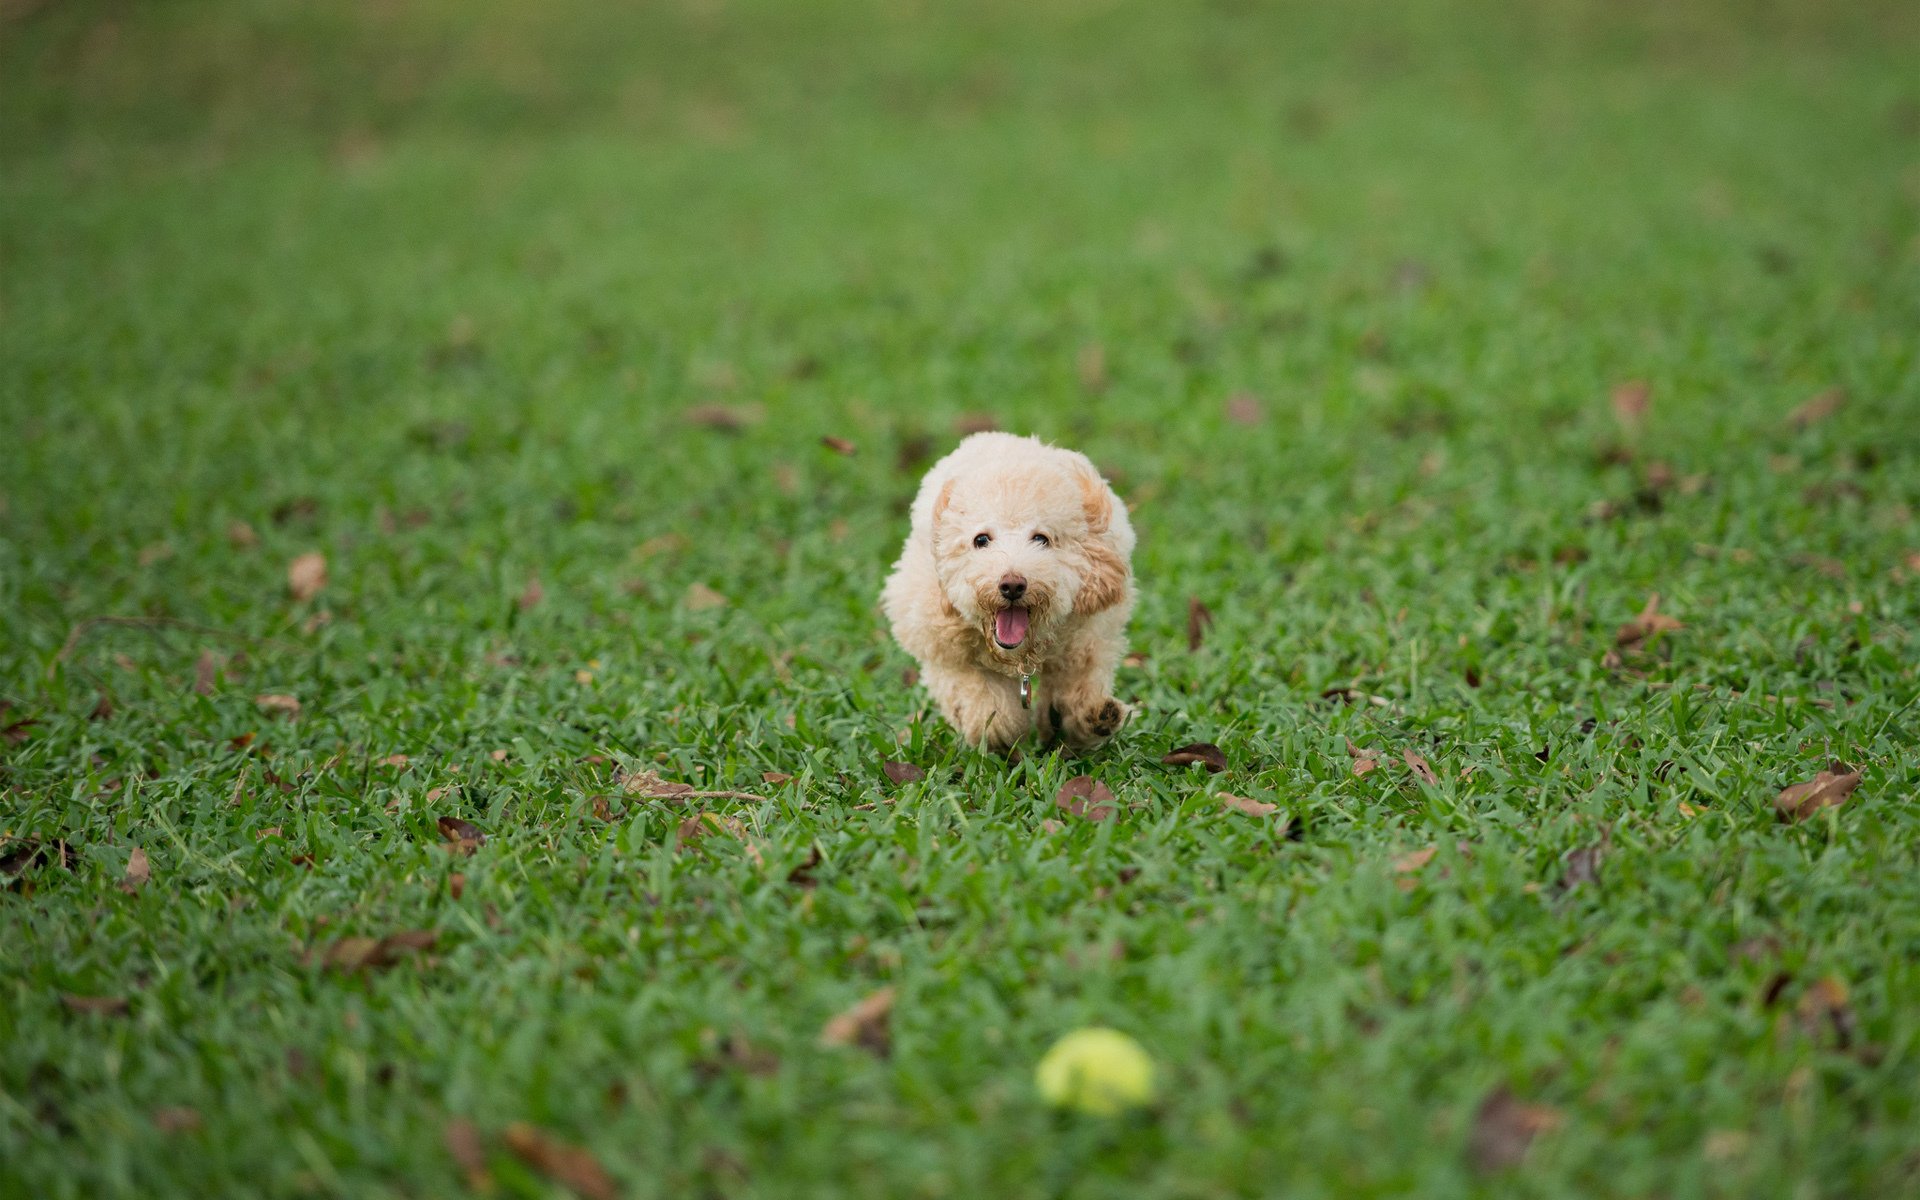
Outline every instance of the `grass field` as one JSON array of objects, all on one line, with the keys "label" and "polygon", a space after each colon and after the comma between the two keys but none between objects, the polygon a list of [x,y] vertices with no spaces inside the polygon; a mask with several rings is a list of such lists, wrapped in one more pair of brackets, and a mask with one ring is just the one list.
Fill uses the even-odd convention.
[{"label": "grass field", "polygon": [[[1907,3],[890,3],[181,3],[0,7],[0,1196],[754,1197],[1919,1196],[1920,1155],[1920,10]],[[928,713],[874,605],[920,470],[985,419],[1086,449],[1134,507],[1142,597],[1120,693],[1145,711],[1090,759],[971,754]],[[1131,1033],[1158,1064],[1158,1101],[1113,1121],[1047,1110],[1032,1071],[1054,1038],[1096,1023]],[[1846,803],[1782,822],[1774,797],[1840,759],[1862,773]],[[893,1007],[849,1046],[821,1043],[830,1019],[887,987]],[[1054,805],[1079,773],[1113,789],[1116,819],[1092,823]],[[1189,741],[1223,748],[1224,774],[1159,761]],[[647,773],[728,797],[651,796]]]}]

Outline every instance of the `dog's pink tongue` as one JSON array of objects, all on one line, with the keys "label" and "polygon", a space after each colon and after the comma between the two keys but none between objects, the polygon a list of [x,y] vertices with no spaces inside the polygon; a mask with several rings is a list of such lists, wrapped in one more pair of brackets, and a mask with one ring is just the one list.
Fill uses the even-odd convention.
[{"label": "dog's pink tongue", "polygon": [[1029,629],[1029,611],[1023,607],[1013,607],[999,611],[996,615],[996,640],[1002,646],[1008,648],[1016,647],[1024,641]]}]

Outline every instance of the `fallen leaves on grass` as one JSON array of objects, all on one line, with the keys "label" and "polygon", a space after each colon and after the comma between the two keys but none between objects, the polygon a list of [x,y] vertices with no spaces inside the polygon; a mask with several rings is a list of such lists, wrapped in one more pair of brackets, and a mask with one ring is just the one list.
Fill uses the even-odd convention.
[{"label": "fallen leaves on grass", "polygon": [[1568,851],[1563,857],[1564,868],[1555,885],[1556,891],[1564,893],[1584,883],[1597,882],[1600,863],[1610,849],[1611,829],[1603,831],[1600,841]]},{"label": "fallen leaves on grass", "polygon": [[728,597],[705,584],[696,581],[687,588],[682,601],[683,607],[689,612],[701,612],[726,607],[730,602]]},{"label": "fallen leaves on grass", "polygon": [[1621,626],[1616,635],[1616,645],[1622,648],[1635,648],[1659,634],[1677,631],[1686,627],[1676,618],[1659,612],[1660,597],[1658,592],[1650,595],[1642,611],[1637,617]]},{"label": "fallen leaves on grass", "polygon": [[730,433],[738,432],[763,420],[765,415],[764,407],[757,405],[739,405],[703,404],[694,406],[684,411],[683,418],[689,425]]},{"label": "fallen leaves on grass", "polygon": [[1351,774],[1356,777],[1362,777],[1380,767],[1380,751],[1372,749],[1359,747],[1349,740],[1346,747],[1351,763]]},{"label": "fallen leaves on grass", "polygon": [[298,556],[291,561],[287,569],[287,588],[295,601],[304,602],[313,599],[326,585],[328,577],[327,561],[324,555],[318,552],[310,552]]},{"label": "fallen leaves on grass", "polygon": [[1779,820],[1790,823],[1803,821],[1826,808],[1839,806],[1849,798],[1861,781],[1861,773],[1843,762],[1834,761],[1828,769],[1820,772],[1811,780],[1789,786],[1780,792],[1773,803]]},{"label": "fallen leaves on grass", "polygon": [[676,831],[676,845],[680,848],[689,847],[710,834],[717,832],[727,834],[740,842],[746,854],[757,866],[765,861],[759,849],[748,836],[746,825],[737,818],[710,812],[699,812],[682,820]]},{"label": "fallen leaves on grass", "polygon": [[1214,624],[1214,615],[1206,605],[1196,596],[1190,596],[1188,603],[1187,635],[1190,652],[1196,652],[1202,647],[1207,633]]},{"label": "fallen leaves on grass", "polygon": [[442,845],[448,852],[471,856],[486,840],[484,832],[470,822],[458,817],[442,816],[437,819],[437,827],[443,839]]},{"label": "fallen leaves on grass", "polygon": [[786,877],[787,883],[803,889],[811,889],[818,885],[814,874],[824,860],[817,843],[810,846],[807,858],[791,869]]},{"label": "fallen leaves on grass", "polygon": [[89,996],[64,993],[60,996],[62,1004],[71,1011],[88,1014],[111,1016],[123,1015],[129,1011],[130,1003],[126,997]]},{"label": "fallen leaves on grass", "polygon": [[1411,749],[1405,749],[1402,754],[1403,761],[1417,778],[1430,785],[1438,785],[1439,779],[1426,759]]},{"label": "fallen leaves on grass", "polygon": [[1279,805],[1266,803],[1224,792],[1217,796],[1226,807],[1251,816],[1259,817],[1266,816],[1278,811]]},{"label": "fallen leaves on grass", "polygon": [[210,650],[202,650],[196,659],[194,691],[201,696],[211,696],[215,691],[220,665],[219,657]]},{"label": "fallen leaves on grass", "polygon": [[1068,780],[1058,791],[1055,798],[1055,806],[1070,814],[1082,817],[1090,821],[1098,822],[1112,819],[1117,812],[1117,803],[1111,789],[1090,776],[1082,775]]},{"label": "fallen leaves on grass", "polygon": [[242,520],[233,520],[226,529],[226,537],[230,547],[237,551],[251,549],[259,544],[259,536],[250,524]]},{"label": "fallen leaves on grass", "polygon": [[1635,380],[1622,383],[1613,389],[1610,398],[1613,415],[1622,428],[1629,433],[1637,433],[1643,424],[1651,396],[1650,386],[1644,381]]},{"label": "fallen leaves on grass", "polygon": [[913,764],[894,761],[887,761],[882,764],[883,773],[896,785],[901,785],[922,780],[926,777],[925,771]]},{"label": "fallen leaves on grass", "polygon": [[508,1125],[502,1136],[508,1149],[530,1167],[587,1200],[613,1200],[619,1194],[615,1182],[598,1160],[585,1148],[562,1140],[550,1133],[527,1122],[519,1121]]},{"label": "fallen leaves on grass", "polygon": [[768,771],[762,773],[763,782],[772,786],[778,786],[791,781],[794,777],[788,773]]},{"label": "fallen leaves on grass", "polygon": [[1198,763],[1204,765],[1209,773],[1219,773],[1227,770],[1228,764],[1223,751],[1216,745],[1209,743],[1194,743],[1175,748],[1162,757],[1161,764],[1175,766],[1186,766]]},{"label": "fallen leaves on grass", "polygon": [[819,1043],[825,1047],[859,1046],[884,1059],[891,1051],[890,1017],[895,1001],[895,988],[888,986],[875,991],[826,1022],[819,1035]]},{"label": "fallen leaves on grass", "polygon": [[1516,1166],[1523,1160],[1536,1137],[1558,1128],[1562,1121],[1562,1114],[1552,1107],[1521,1102],[1507,1086],[1501,1085],[1486,1096],[1477,1109],[1468,1140],[1468,1159],[1478,1173],[1489,1174]]},{"label": "fallen leaves on grass", "polygon": [[821,438],[821,443],[825,448],[843,456],[853,456],[857,451],[857,445],[848,439],[829,435]]},{"label": "fallen leaves on grass", "polygon": [[146,852],[141,847],[134,847],[130,852],[128,864],[122,880],[118,885],[121,891],[135,895],[150,879],[150,866]]},{"label": "fallen leaves on grass", "polygon": [[1831,1028],[1840,1049],[1845,1050],[1853,1045],[1857,1031],[1856,1019],[1850,1004],[1850,992],[1845,982],[1833,975],[1814,981],[1802,995],[1796,1007],[1796,1016],[1802,1030],[1811,1038],[1818,1039],[1827,1028]]},{"label": "fallen leaves on grass", "polygon": [[1243,391],[1232,394],[1226,402],[1225,415],[1229,422],[1243,426],[1257,426],[1264,420],[1263,408],[1258,398],[1250,392]]},{"label": "fallen leaves on grass", "polygon": [[0,879],[4,879],[9,887],[23,887],[30,890],[32,885],[22,881],[22,877],[31,870],[51,864],[70,871],[75,861],[74,849],[64,840],[45,842],[33,837],[22,839],[0,838]]},{"label": "fallen leaves on grass", "polygon": [[516,604],[519,610],[523,612],[529,611],[541,603],[544,598],[544,589],[536,575],[530,575],[516,600]]},{"label": "fallen leaves on grass", "polygon": [[432,947],[438,938],[432,930],[407,930],[376,938],[364,936],[350,936],[335,940],[318,958],[320,965],[327,969],[347,974],[390,967]]},{"label": "fallen leaves on grass", "polygon": [[301,711],[301,704],[297,697],[289,694],[279,694],[269,693],[257,695],[255,699],[256,706],[264,713],[270,716],[279,716],[292,719],[298,716]]},{"label": "fallen leaves on grass", "polygon": [[484,1194],[494,1191],[494,1183],[487,1165],[487,1157],[479,1128],[472,1122],[464,1118],[452,1118],[443,1129],[443,1142],[449,1154],[462,1172],[469,1191]]},{"label": "fallen leaves on grass", "polygon": [[1836,387],[1818,393],[1788,413],[1787,421],[1797,429],[1804,430],[1831,417],[1845,405],[1847,395],[1844,389]]},{"label": "fallen leaves on grass", "polygon": [[200,1132],[205,1124],[199,1110],[184,1106],[169,1106],[155,1109],[150,1115],[153,1124],[159,1132],[173,1135]]},{"label": "fallen leaves on grass", "polygon": [[755,802],[766,802],[766,797],[741,791],[727,790],[702,790],[681,782],[665,780],[654,771],[649,770],[631,774],[617,773],[616,779],[623,792],[627,794],[680,801],[711,799],[731,799]]},{"label": "fallen leaves on grass", "polygon": [[[1415,874],[1427,865],[1437,855],[1437,847],[1429,846],[1402,854],[1395,859],[1392,865],[1394,873],[1403,877]],[[1410,890],[1414,882],[1408,878],[1404,878],[1399,882],[1403,890]]]}]

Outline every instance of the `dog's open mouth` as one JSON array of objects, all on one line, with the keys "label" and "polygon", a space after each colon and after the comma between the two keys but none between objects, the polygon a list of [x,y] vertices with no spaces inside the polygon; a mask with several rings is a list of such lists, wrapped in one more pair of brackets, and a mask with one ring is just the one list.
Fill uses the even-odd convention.
[{"label": "dog's open mouth", "polygon": [[1019,647],[1024,641],[1029,633],[1030,615],[1028,608],[1015,606],[998,611],[995,615],[995,640],[1001,648],[1010,650]]}]

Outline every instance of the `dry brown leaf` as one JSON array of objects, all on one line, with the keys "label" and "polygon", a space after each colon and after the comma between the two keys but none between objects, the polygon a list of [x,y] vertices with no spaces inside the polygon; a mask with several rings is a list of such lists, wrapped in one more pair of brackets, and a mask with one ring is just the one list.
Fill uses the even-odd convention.
[{"label": "dry brown leaf", "polygon": [[287,571],[287,583],[289,591],[295,601],[304,602],[312,599],[326,586],[328,575],[326,557],[318,552],[310,552],[298,556],[290,562]]},{"label": "dry brown leaf", "polygon": [[128,999],[121,997],[108,997],[86,996],[68,993],[61,996],[61,1003],[71,1011],[82,1013],[114,1016],[126,1014],[130,1007]]},{"label": "dry brown leaf", "polygon": [[1258,817],[1269,815],[1279,809],[1277,804],[1264,803],[1245,797],[1223,792],[1217,796],[1227,807],[1248,815]]},{"label": "dry brown leaf", "polygon": [[443,1130],[443,1142],[450,1156],[462,1171],[468,1190],[482,1194],[492,1192],[494,1185],[487,1163],[487,1156],[480,1131],[474,1123],[464,1118],[454,1118],[449,1120]]},{"label": "dry brown leaf", "polygon": [[209,696],[214,693],[219,671],[220,660],[211,650],[202,650],[196,659],[194,691],[201,696]]},{"label": "dry brown leaf", "polygon": [[1611,830],[1603,830],[1600,841],[1570,850],[1563,858],[1565,865],[1562,874],[1555,884],[1556,890],[1560,892],[1570,891],[1581,884],[1597,882],[1600,863],[1610,848]]},{"label": "dry brown leaf", "polygon": [[824,860],[817,843],[810,846],[808,857],[789,871],[787,878],[787,883],[803,888],[814,888],[817,884],[814,873]]},{"label": "dry brown leaf", "polygon": [[1356,777],[1361,777],[1378,768],[1380,764],[1380,751],[1374,749],[1359,747],[1349,739],[1345,746],[1351,760],[1351,773]]},{"label": "dry brown leaf", "polygon": [[1438,785],[1439,781],[1438,777],[1426,759],[1411,749],[1404,749],[1402,759],[1417,778],[1430,785]]},{"label": "dry brown leaf", "polygon": [[1096,822],[1110,820],[1116,815],[1117,805],[1114,795],[1108,787],[1085,774],[1068,780],[1056,793],[1055,806],[1066,812]]},{"label": "dry brown leaf", "polygon": [[448,891],[450,899],[457,901],[462,899],[466,883],[466,878],[463,873],[455,872],[448,875]]},{"label": "dry brown leaf", "polygon": [[1622,428],[1630,433],[1637,433],[1643,424],[1651,396],[1650,386],[1644,381],[1635,380],[1622,383],[1614,388],[1610,396],[1613,415]]},{"label": "dry brown leaf", "polygon": [[1521,1103],[1504,1084],[1491,1091],[1476,1111],[1468,1142],[1468,1159],[1477,1173],[1488,1174],[1514,1167],[1523,1160],[1536,1137],[1556,1129],[1562,1122],[1561,1112],[1548,1106]]},{"label": "dry brown leaf", "polygon": [[1855,1017],[1850,1005],[1850,993],[1845,981],[1833,976],[1826,976],[1809,985],[1796,1007],[1796,1016],[1802,1029],[1809,1037],[1819,1038],[1828,1026],[1832,1028],[1840,1049],[1848,1049],[1854,1041],[1857,1030]]},{"label": "dry brown leaf", "polygon": [[760,849],[749,838],[746,826],[738,818],[710,812],[700,812],[683,819],[678,826],[676,834],[676,845],[680,848],[685,848],[714,832],[726,833],[740,842],[749,858],[758,865],[764,862]]},{"label": "dry brown leaf", "polygon": [[1840,806],[1849,798],[1861,781],[1861,773],[1843,762],[1834,761],[1828,770],[1819,772],[1814,779],[1787,787],[1779,793],[1774,803],[1778,819],[1788,823],[1803,821],[1825,808]]},{"label": "dry brown leaf", "polygon": [[150,1115],[156,1130],[165,1134],[195,1133],[201,1131],[204,1125],[203,1118],[197,1109],[184,1106],[169,1106],[155,1109]]},{"label": "dry brown leaf", "polygon": [[690,547],[691,542],[685,535],[677,532],[670,532],[652,537],[641,543],[632,553],[632,557],[643,560],[665,554],[677,554]]},{"label": "dry brown leaf", "polygon": [[888,986],[877,990],[829,1020],[822,1028],[819,1038],[820,1045],[827,1047],[859,1046],[885,1058],[891,1050],[890,1017],[895,1001],[895,988]]},{"label": "dry brown leaf", "polygon": [[96,721],[111,720],[116,710],[113,701],[106,693],[102,692],[98,696],[95,706],[90,710],[89,719]]},{"label": "dry brown leaf", "polygon": [[1437,847],[1429,846],[1397,856],[1392,865],[1392,869],[1396,874],[1405,875],[1417,872],[1430,862],[1437,853]]},{"label": "dry brown leaf", "polygon": [[431,931],[412,930],[398,932],[379,938],[352,936],[341,938],[332,943],[320,957],[320,965],[343,974],[389,967],[433,946],[438,936]]},{"label": "dry brown leaf", "polygon": [[471,855],[486,842],[486,834],[475,825],[461,818],[449,816],[442,816],[437,819],[437,827],[443,839],[442,847],[450,852],[465,855]]},{"label": "dry brown leaf", "polygon": [[1225,413],[1227,420],[1232,423],[1244,426],[1254,426],[1260,424],[1264,418],[1263,408],[1258,398],[1250,392],[1242,391],[1231,395],[1226,402]]},{"label": "dry brown leaf", "polygon": [[769,771],[762,773],[763,782],[769,785],[776,786],[792,781],[793,776],[786,773]]},{"label": "dry brown leaf", "polygon": [[530,1167],[587,1200],[615,1200],[619,1192],[615,1182],[598,1160],[585,1148],[561,1140],[550,1133],[524,1121],[509,1124],[502,1134],[508,1149]]},{"label": "dry brown leaf", "polygon": [[1214,623],[1214,616],[1205,604],[1196,596],[1191,596],[1188,603],[1187,635],[1190,652],[1197,652],[1203,644],[1207,633]]},{"label": "dry brown leaf", "polygon": [[1847,395],[1844,389],[1836,387],[1821,392],[1808,399],[1789,413],[1787,419],[1791,425],[1802,430],[1827,419],[1839,411],[1845,404]]},{"label": "dry brown leaf", "polygon": [[136,846],[131,850],[127,867],[123,879],[119,884],[120,890],[129,894],[136,894],[150,880],[150,868],[147,853],[141,848]]},{"label": "dry brown leaf", "polygon": [[250,549],[258,545],[259,541],[258,535],[251,525],[241,520],[235,520],[228,525],[226,535],[229,545],[236,550]]},{"label": "dry brown leaf", "polygon": [[286,694],[262,694],[255,697],[256,706],[263,712],[272,715],[283,716],[289,719],[297,717],[301,710],[301,704],[296,697]]},{"label": "dry brown leaf", "polygon": [[701,612],[727,606],[730,602],[725,595],[701,582],[695,582],[688,587],[683,598],[683,607],[690,612]]},{"label": "dry brown leaf", "polygon": [[523,589],[517,598],[516,603],[519,610],[525,612],[535,608],[544,598],[544,589],[536,575],[530,575]]},{"label": "dry brown leaf", "polygon": [[1164,755],[1161,761],[1163,765],[1185,766],[1197,763],[1204,765],[1209,773],[1219,773],[1227,770],[1228,764],[1223,751],[1216,745],[1209,743],[1194,743],[1175,748]]},{"label": "dry brown leaf", "polygon": [[1634,619],[1621,626],[1616,635],[1616,645],[1623,648],[1633,648],[1659,634],[1676,631],[1686,628],[1681,621],[1659,612],[1660,595],[1654,592],[1649,598],[1641,613]]},{"label": "dry brown leaf", "polygon": [[702,790],[680,782],[664,780],[656,772],[650,770],[633,774],[620,773],[615,776],[626,794],[681,801],[700,799],[734,799],[764,803],[766,798],[755,794],[729,790]]},{"label": "dry brown leaf", "polygon": [[826,448],[843,456],[853,456],[857,451],[856,444],[847,439],[834,436],[823,436],[820,443]]},{"label": "dry brown leaf", "polygon": [[901,785],[922,780],[926,777],[924,770],[910,763],[891,761],[885,761],[883,765],[883,771],[894,784]]},{"label": "dry brown leaf", "polygon": [[682,414],[685,421],[693,426],[725,432],[737,432],[764,419],[764,408],[759,405],[740,405],[704,404],[689,408]]}]

